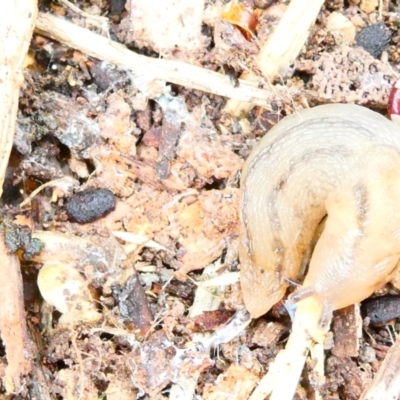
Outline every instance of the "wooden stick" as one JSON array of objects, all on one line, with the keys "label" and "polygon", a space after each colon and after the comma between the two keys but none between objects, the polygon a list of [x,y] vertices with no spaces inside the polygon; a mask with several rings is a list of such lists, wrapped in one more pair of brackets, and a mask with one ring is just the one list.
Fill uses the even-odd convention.
[{"label": "wooden stick", "polygon": [[[325,0],[292,0],[280,22],[271,36],[261,49],[256,59],[256,62],[267,82],[271,82],[280,76],[285,75],[285,70],[295,61],[302,49],[308,37],[310,29],[314,23]],[[224,110],[238,117],[251,109],[252,105],[235,100],[230,100]],[[241,78],[252,82],[260,80],[250,73],[244,73]]]},{"label": "wooden stick", "polygon": [[0,252],[2,259],[0,266],[0,279],[2,283],[2,287],[0,291],[0,321],[1,319],[0,331],[1,337],[6,349],[7,365],[3,379],[3,383],[8,393],[17,392],[22,388],[21,377],[31,372],[32,368],[31,357],[32,359],[32,349],[28,334],[24,309],[22,279],[18,257],[14,254],[10,254],[4,243],[4,238],[2,234],[0,237]]},{"label": "wooden stick", "polygon": [[[22,68],[30,43],[37,14],[37,5],[36,0],[20,0],[3,3],[0,15],[0,151],[0,196],[2,195],[5,176],[13,143],[18,106],[19,90],[23,81]],[[22,279],[18,257],[10,252],[4,244],[4,235],[0,234],[0,253],[2,260],[0,264],[0,278],[2,285],[0,292],[0,334],[6,350],[7,364],[3,378],[3,383],[8,393],[21,391],[23,385],[21,378],[32,371],[32,350],[27,329],[23,299]]]},{"label": "wooden stick", "polygon": [[400,372],[399,368],[400,362],[400,342],[399,336],[394,345],[390,348],[375,377],[371,385],[365,389],[360,398],[360,400],[375,400],[398,399],[400,391]]},{"label": "wooden stick", "polygon": [[135,74],[148,76],[154,80],[158,79],[195,89],[242,101],[249,102],[270,109],[271,101],[289,101],[294,97],[298,96],[299,92],[294,89],[276,86],[270,90],[258,89],[256,83],[241,81],[238,87],[234,87],[224,75],[196,66],[175,60],[157,59],[136,54],[120,44],[86,29],[77,26],[67,20],[43,13],[39,13],[35,30],[42,35],[49,37],[95,58],[106,61],[130,70]]},{"label": "wooden stick", "polygon": [[0,97],[1,104],[0,111],[0,198],[2,194],[6,169],[8,165],[9,158],[13,143],[18,105],[19,91],[23,80],[22,69],[25,57],[28,51],[37,15],[37,4],[36,0],[20,0],[10,2],[4,4],[0,16]]}]

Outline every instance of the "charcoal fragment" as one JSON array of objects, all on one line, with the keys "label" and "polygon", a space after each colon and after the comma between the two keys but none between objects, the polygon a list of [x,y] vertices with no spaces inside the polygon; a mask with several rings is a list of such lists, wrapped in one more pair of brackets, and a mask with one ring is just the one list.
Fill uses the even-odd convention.
[{"label": "charcoal fragment", "polygon": [[379,297],[371,298],[363,302],[361,308],[362,314],[364,318],[368,317],[370,324],[379,326],[380,325],[384,325],[395,319],[400,317],[400,297],[395,295],[388,295]]},{"label": "charcoal fragment", "polygon": [[113,210],[114,210],[116,201],[114,195],[110,190],[104,189],[96,189],[90,188],[76,194],[71,197],[67,203],[66,208],[68,216],[71,220],[80,223],[86,223],[95,221],[106,215]]},{"label": "charcoal fragment", "polygon": [[357,46],[361,47],[369,53],[375,58],[379,57],[380,55],[385,49],[389,43],[391,38],[391,32],[387,29],[383,23],[377,23],[364,28],[356,35],[355,40]]}]

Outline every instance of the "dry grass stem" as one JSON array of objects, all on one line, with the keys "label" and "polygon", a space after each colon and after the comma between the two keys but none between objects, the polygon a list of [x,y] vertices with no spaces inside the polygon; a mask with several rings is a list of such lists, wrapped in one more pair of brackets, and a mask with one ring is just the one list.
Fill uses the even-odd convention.
[{"label": "dry grass stem", "polygon": [[239,87],[234,87],[224,75],[176,60],[157,59],[139,55],[129,50],[123,45],[83,28],[77,26],[72,23],[49,14],[39,13],[36,28],[37,32],[100,60],[106,61],[130,70],[135,74],[149,76],[154,79],[162,80],[187,87],[242,101],[269,108],[272,99],[283,98],[295,96],[296,91],[284,87],[282,92],[277,88],[272,91],[257,88],[257,83],[248,82],[241,80]]},{"label": "dry grass stem", "polygon": [[[262,47],[257,57],[256,62],[266,80],[270,82],[283,75],[298,56],[307,40],[310,30],[316,19],[325,0],[292,0],[279,24],[269,39]],[[241,101],[235,100],[230,100],[224,110],[238,117],[252,108],[252,104],[245,104]],[[255,76],[248,73],[244,73],[241,78],[250,82],[254,82],[260,80]]]}]

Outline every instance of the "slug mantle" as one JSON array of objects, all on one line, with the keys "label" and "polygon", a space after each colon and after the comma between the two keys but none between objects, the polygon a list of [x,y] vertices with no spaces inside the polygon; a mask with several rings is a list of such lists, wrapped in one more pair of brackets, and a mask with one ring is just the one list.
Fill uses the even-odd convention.
[{"label": "slug mantle", "polygon": [[330,321],[332,311],[361,301],[392,278],[400,257],[400,215],[398,208],[400,197],[400,127],[376,112],[355,105],[331,104],[304,110],[285,118],[270,130],[251,153],[243,169],[241,181],[241,220],[239,254],[241,265],[241,284],[245,304],[253,318],[261,316],[283,297],[291,279],[296,281],[304,273],[302,265],[317,229],[323,218],[327,215],[325,228],[315,247],[303,286],[290,295],[293,303],[311,296],[321,304],[320,326]]}]

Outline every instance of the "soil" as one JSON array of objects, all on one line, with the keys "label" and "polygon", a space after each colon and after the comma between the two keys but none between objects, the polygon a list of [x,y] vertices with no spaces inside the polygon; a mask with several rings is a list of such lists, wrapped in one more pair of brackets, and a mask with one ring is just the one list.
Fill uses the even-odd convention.
[{"label": "soil", "polygon": [[[51,399],[153,399],[178,398],[175,390],[184,382],[192,382],[196,399],[247,399],[285,342],[290,332],[291,320],[280,303],[273,310],[211,349],[203,344],[211,337],[222,332],[243,306],[237,275],[238,202],[240,170],[253,147],[280,119],[304,107],[335,102],[357,103],[385,114],[390,90],[399,75],[399,5],[386,2],[381,10],[378,1],[326,1],[298,59],[277,82],[300,93],[295,99],[277,97],[267,109],[256,107],[239,119],[224,112],[226,98],[181,86],[135,76],[127,70],[93,58],[35,33],[27,59],[20,99],[15,140],[4,187],[3,212],[17,225],[28,227],[44,244],[43,252],[30,250],[26,261],[21,254],[26,316],[33,349],[35,372],[25,378],[25,385],[13,399],[47,398],[33,382],[40,380]],[[160,15],[145,1],[99,0],[80,0],[73,3],[82,10],[96,16],[107,16],[109,23],[106,31],[60,1],[41,0],[40,11],[55,14],[128,46],[133,51],[151,57],[181,61],[223,74],[235,86],[241,73],[249,70],[258,74],[253,58],[287,9],[288,1],[243,1],[244,9],[235,10],[236,25],[221,17],[226,5],[220,0],[206,0],[200,11],[182,1],[171,2],[177,8]],[[376,327],[378,305],[372,308],[374,316],[362,315],[356,306],[335,313],[330,344],[326,343],[326,382],[321,392],[324,399],[358,399],[375,374],[393,341],[391,328],[398,332],[397,314]],[[308,365],[302,376],[296,399],[309,399],[313,394],[312,366]],[[338,12],[348,19],[347,25],[327,30],[327,21]],[[210,305],[199,312],[193,308],[200,295],[211,296]],[[198,283],[220,278],[218,288]],[[359,34],[358,41],[348,39],[349,27]],[[376,26],[373,44],[368,38],[370,26]],[[76,213],[89,213],[78,217],[67,208],[76,202]],[[379,295],[398,292],[392,287],[384,287]],[[0,369],[4,369],[8,361],[3,348]],[[41,274],[42,265],[61,265]],[[26,247],[18,246],[14,250],[22,254]]]}]

